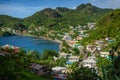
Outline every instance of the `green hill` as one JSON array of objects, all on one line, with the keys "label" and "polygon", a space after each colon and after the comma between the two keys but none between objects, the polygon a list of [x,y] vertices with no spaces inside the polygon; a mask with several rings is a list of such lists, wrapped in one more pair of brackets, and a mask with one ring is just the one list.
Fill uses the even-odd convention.
[{"label": "green hill", "polygon": [[108,37],[114,37],[120,33],[120,9],[116,9],[118,10],[115,10],[106,14],[100,18],[96,25],[98,27],[92,32],[91,36],[96,39]]},{"label": "green hill", "polygon": [[6,28],[10,28],[9,27],[16,30],[20,30],[27,29],[27,27],[23,24],[22,23],[22,19],[17,18],[5,15],[0,15],[0,25],[1,29],[2,27]]},{"label": "green hill", "polygon": [[29,25],[34,24],[36,26],[40,26],[55,27],[60,27],[64,26],[73,25],[73,26],[86,24],[88,22],[94,22],[104,14],[110,11],[112,11],[112,9],[103,9],[93,6],[89,3],[87,4],[83,4],[79,5],[76,9],[70,9],[63,7],[57,7],[56,9],[46,8],[48,9],[43,9],[43,10],[36,13],[31,16],[24,19],[24,24],[28,26],[31,26]]},{"label": "green hill", "polygon": [[[75,26],[79,25],[83,25],[87,23],[88,22],[96,22],[98,19],[99,18],[106,13],[112,11],[112,9],[102,9],[94,6],[89,3],[87,4],[83,4],[79,5],[76,9],[69,9],[65,7],[58,7],[55,9],[47,8],[37,12],[31,16],[27,17],[28,18],[20,19],[4,15],[0,15],[0,27],[11,27],[18,29],[18,25],[21,25],[25,27],[23,28],[28,27],[36,27],[45,26],[47,29],[47,27],[51,29],[51,28],[54,29],[58,29],[58,30],[63,28],[67,28],[71,25]],[[17,28],[16,27],[17,24]]]},{"label": "green hill", "polygon": [[20,19],[9,16],[5,15],[0,15],[0,27],[13,27],[14,24],[19,22]]}]

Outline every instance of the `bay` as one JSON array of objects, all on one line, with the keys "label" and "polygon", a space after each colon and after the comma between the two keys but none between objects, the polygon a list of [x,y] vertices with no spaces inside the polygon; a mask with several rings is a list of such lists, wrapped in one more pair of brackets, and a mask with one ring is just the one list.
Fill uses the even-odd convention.
[{"label": "bay", "polygon": [[33,38],[35,37],[27,36],[3,36],[5,37],[0,37],[0,45],[2,46],[7,44],[15,46],[22,48],[26,50],[35,50],[39,52],[39,53],[43,53],[45,49],[46,50],[53,50],[57,52],[59,51],[59,44],[55,42],[49,40],[45,40],[41,38],[37,39]]}]

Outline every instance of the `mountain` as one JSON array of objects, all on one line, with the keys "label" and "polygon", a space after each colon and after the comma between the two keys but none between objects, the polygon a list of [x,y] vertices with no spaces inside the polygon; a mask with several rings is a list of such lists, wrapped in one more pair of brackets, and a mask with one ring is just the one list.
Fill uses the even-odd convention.
[{"label": "mountain", "polygon": [[17,18],[5,15],[0,15],[0,27],[5,27],[3,28],[8,27],[6,28],[10,27],[17,30],[19,29],[20,30],[27,29],[26,25],[25,27],[23,23],[22,25],[22,19]]},{"label": "mountain", "polygon": [[96,22],[96,20],[106,13],[112,11],[112,9],[102,9],[94,6],[89,3],[87,4],[83,4],[79,5],[76,9],[70,9],[63,7],[57,7],[56,9],[46,8],[48,9],[43,9],[43,10],[36,13],[31,16],[24,19],[24,23],[28,26],[31,26],[29,25],[33,24],[37,26],[43,26],[52,27],[56,27],[60,26],[59,27],[71,25],[75,26],[79,25],[83,25],[87,23],[88,22]]},{"label": "mountain", "polygon": [[103,39],[107,37],[114,38],[120,35],[120,9],[116,9],[118,10],[114,10],[104,15],[100,18],[96,24],[96,29],[90,32],[90,35],[88,39],[87,37],[84,41],[92,42],[92,41],[100,39]]},{"label": "mountain", "polygon": [[36,27],[43,26],[50,28],[55,28],[59,29],[63,28],[67,27],[66,28],[70,26],[71,25],[75,26],[79,25],[83,25],[89,22],[95,22],[103,15],[108,12],[112,11],[112,9],[102,9],[94,6],[89,3],[86,4],[82,4],[80,5],[75,9],[69,9],[65,7],[57,7],[56,9],[46,8],[42,10],[37,12],[31,16],[28,17],[23,19],[14,18],[9,16],[4,15],[0,15],[0,26],[1,26],[5,27],[3,26],[13,27],[17,24],[26,26],[27,27],[34,27],[32,26]]},{"label": "mountain", "polygon": [[105,9],[99,8],[90,4],[91,3],[86,3],[88,4],[82,4],[77,7],[76,10],[78,10],[84,13],[92,15],[96,15],[100,16],[106,13],[107,12],[111,11],[113,9]]},{"label": "mountain", "polygon": [[63,16],[55,10],[50,8],[45,8],[47,9],[43,9],[42,11],[37,12],[33,15],[24,19],[23,24],[24,22],[26,26],[31,26],[29,25],[34,24],[36,26],[47,26],[55,22],[56,21],[52,21],[55,19],[60,18]]},{"label": "mountain", "polygon": [[65,12],[71,10],[65,7],[57,7],[55,10],[58,12],[62,12],[60,13]]},{"label": "mountain", "polygon": [[5,15],[0,15],[0,27],[11,27],[16,23],[18,23],[20,19],[9,16]]}]

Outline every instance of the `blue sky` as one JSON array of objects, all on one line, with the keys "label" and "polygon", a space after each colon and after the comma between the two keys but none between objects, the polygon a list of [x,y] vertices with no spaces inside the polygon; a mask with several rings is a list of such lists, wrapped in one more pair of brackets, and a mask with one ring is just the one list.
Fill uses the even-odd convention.
[{"label": "blue sky", "polygon": [[0,0],[0,14],[10,15],[11,16],[20,18],[24,18],[29,16],[33,14],[38,11],[42,10],[42,9],[46,8],[50,7],[48,8],[64,7],[72,8],[72,9],[76,8],[76,6],[80,5],[82,3],[91,3],[91,4],[101,8],[114,8],[112,9],[120,8],[120,0]]}]

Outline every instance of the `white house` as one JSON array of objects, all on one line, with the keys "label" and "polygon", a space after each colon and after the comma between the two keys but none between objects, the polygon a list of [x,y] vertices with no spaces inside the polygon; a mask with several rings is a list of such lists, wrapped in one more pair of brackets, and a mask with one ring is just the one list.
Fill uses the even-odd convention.
[{"label": "white house", "polygon": [[72,40],[72,37],[70,36],[65,35],[63,38],[63,40],[68,40],[66,41],[71,40]]},{"label": "white house", "polygon": [[87,51],[92,52],[94,50],[95,46],[93,45],[87,45],[86,47]]},{"label": "white house", "polygon": [[83,46],[79,44],[74,44],[73,46],[74,48],[78,48],[80,51],[84,50],[84,46]]},{"label": "white house", "polygon": [[100,56],[103,57],[107,57],[109,54],[109,52],[100,52]]},{"label": "white house", "polygon": [[70,56],[69,58],[69,62],[79,62],[79,56]]},{"label": "white house", "polygon": [[89,29],[93,29],[95,27],[95,23],[88,23],[88,27]]},{"label": "white house", "polygon": [[55,66],[57,67],[53,67],[52,70],[54,72],[61,72],[67,69],[65,68],[67,67]]},{"label": "white house", "polygon": [[66,58],[72,54],[68,54],[63,52],[59,54],[60,58],[62,58],[60,57]]},{"label": "white house", "polygon": [[102,46],[96,46],[96,48],[100,51],[102,48]]},{"label": "white house", "polygon": [[67,42],[69,46],[74,47],[75,44],[76,46],[77,41],[69,41]]},{"label": "white house", "polygon": [[92,56],[90,57],[89,57],[86,59],[82,61],[84,67],[95,68],[96,64],[95,58],[96,57]]}]

